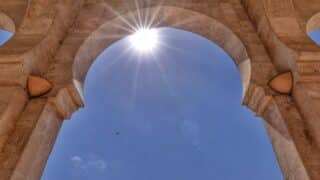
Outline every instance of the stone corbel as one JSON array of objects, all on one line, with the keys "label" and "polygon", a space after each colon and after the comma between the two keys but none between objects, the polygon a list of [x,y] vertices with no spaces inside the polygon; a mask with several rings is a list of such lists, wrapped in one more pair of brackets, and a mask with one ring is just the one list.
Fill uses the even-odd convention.
[{"label": "stone corbel", "polygon": [[56,110],[60,115],[63,119],[70,119],[73,113],[79,109],[81,107],[83,107],[83,105],[81,101],[79,101],[79,97],[76,96],[76,93],[74,93],[75,89],[72,85],[67,86],[67,87],[60,89],[56,97],[51,97],[49,98],[49,102],[54,106]]},{"label": "stone corbel", "polygon": [[285,95],[291,95],[293,88],[294,80],[292,72],[285,72],[277,75],[270,80],[268,84],[271,89],[276,92]]},{"label": "stone corbel", "polygon": [[39,97],[44,95],[48,93],[52,88],[52,84],[47,80],[41,77],[37,76],[30,75],[28,78],[27,87],[28,93],[30,97]]}]

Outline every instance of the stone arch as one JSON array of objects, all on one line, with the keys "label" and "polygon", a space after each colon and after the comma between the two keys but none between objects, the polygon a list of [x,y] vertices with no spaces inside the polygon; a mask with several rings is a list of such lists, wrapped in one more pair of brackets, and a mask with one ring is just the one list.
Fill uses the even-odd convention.
[{"label": "stone arch", "polygon": [[315,14],[309,19],[309,21],[307,22],[306,29],[307,33],[309,33],[315,30],[320,29],[320,12],[319,12]]},{"label": "stone arch", "polygon": [[[12,18],[13,21],[16,26],[14,35],[7,43],[0,47],[0,60],[1,64],[11,64],[12,68],[8,71],[0,72],[0,83],[4,83],[12,85],[18,85],[25,88],[27,81],[27,77],[29,74],[42,75],[46,72],[51,60],[66,34],[68,29],[73,22],[81,5],[81,1],[72,0],[67,2],[63,0],[49,0],[45,1],[39,0],[33,0],[31,1],[25,0],[15,2],[1,3],[0,8],[5,13]],[[19,14],[14,14],[10,11],[19,11]]]},{"label": "stone arch", "polygon": [[[102,1],[85,1],[83,5],[80,1],[50,0],[46,1],[38,0],[29,1],[20,0],[29,5],[28,11],[35,8],[35,15],[39,14],[39,8],[43,13],[47,12],[46,6],[41,6],[41,2],[49,2],[54,3],[48,6],[58,8],[51,26],[45,26],[38,35],[26,27],[31,27],[38,17],[33,17],[33,21],[23,22],[26,26],[16,24],[19,29],[24,26],[27,33],[16,36],[15,43],[0,49],[0,60],[17,67],[8,70],[0,73],[0,81],[7,86],[19,83],[13,83],[14,75],[21,72],[21,63],[13,57],[1,55],[16,54],[25,53],[22,58],[24,66],[28,62],[30,66],[41,67],[37,69],[52,81],[55,89],[50,93],[40,98],[30,99],[26,96],[23,87],[18,87],[24,92],[26,107],[19,109],[14,105],[21,105],[21,97],[10,94],[1,99],[7,108],[4,115],[15,113],[16,116],[4,117],[28,126],[21,128],[13,128],[16,133],[11,133],[8,142],[14,142],[18,139],[20,143],[6,145],[6,154],[0,156],[2,164],[0,174],[10,175],[15,179],[39,179],[45,163],[61,126],[63,119],[67,119],[83,104],[78,96],[82,91],[82,87],[85,76],[91,64],[103,50],[117,40],[128,34],[124,31],[114,27],[114,23],[122,23],[118,18],[110,20],[114,16]],[[314,162],[319,162],[318,151],[309,151],[305,142],[311,136],[303,137],[306,129],[304,125],[304,118],[292,97],[279,95],[270,91],[266,86],[267,82],[276,73],[270,58],[276,63],[279,71],[291,69],[281,65],[290,61],[294,65],[299,56],[314,58],[316,57],[308,52],[297,53],[297,49],[311,50],[315,46],[309,46],[309,40],[301,37],[301,25],[299,31],[299,36],[290,34],[291,30],[298,28],[294,9],[290,0],[268,0],[258,1],[246,0],[236,1],[214,1],[202,0],[181,2],[169,0],[167,4],[192,9],[190,10],[169,6],[162,6],[159,17],[164,17],[163,22],[157,26],[172,26],[199,34],[210,40],[214,41],[232,56],[239,68],[243,70],[248,84],[244,104],[252,109],[263,118],[286,179],[308,179],[296,148],[297,146],[301,152],[310,152],[311,156],[300,156],[305,160],[316,157]],[[128,5],[126,0],[121,0],[112,2],[120,7]],[[32,36],[37,39],[29,44],[24,39],[30,40]],[[125,18],[138,13],[134,11],[125,15]],[[108,30],[108,34],[117,36],[107,37],[103,30]],[[79,91],[75,91],[72,81],[72,77]],[[35,125],[29,128],[30,118]],[[173,23],[181,19],[190,21]],[[3,11],[15,20],[13,15]],[[127,10],[115,9],[122,13]],[[11,93],[13,89],[5,89],[6,91]],[[311,170],[317,170],[313,167],[306,167]],[[286,22],[286,17],[293,21]],[[73,77],[71,72],[73,62]],[[35,151],[40,155],[34,156]],[[37,167],[35,171],[30,167]],[[308,71],[313,68],[304,68]],[[30,132],[23,133],[26,129]],[[12,153],[17,153],[13,158]],[[314,93],[316,98],[320,96]],[[0,11],[3,5],[1,2]],[[252,25],[256,23],[256,28]],[[267,46],[269,51],[265,51]],[[3,80],[3,76],[8,78]]]},{"label": "stone arch", "polygon": [[[304,22],[303,16],[299,13],[299,9],[296,5],[295,0],[272,1],[264,0],[264,9],[269,22],[271,27],[276,35],[280,40],[282,42],[289,48],[297,52],[302,51],[314,50],[318,48],[309,38],[305,32]],[[303,44],[303,46],[300,45]]]},{"label": "stone arch", "polygon": [[28,8],[29,0],[20,0],[18,1],[1,1],[0,6],[0,11],[5,14],[9,17],[11,18],[15,25],[17,30],[20,25],[22,22]]},{"label": "stone arch", "polygon": [[272,59],[274,65],[279,72],[291,71],[294,76],[294,87],[298,81],[310,80],[309,74],[313,71],[317,71],[303,60],[314,60],[320,57],[316,52],[320,50],[320,49],[309,37],[306,32],[306,23],[311,15],[310,12],[314,12],[319,9],[319,5],[314,5],[318,0],[303,1],[295,0],[285,0],[281,1],[273,0],[263,0],[261,4],[253,1],[243,0],[245,5],[248,10],[249,15],[255,23],[258,32],[262,40],[266,46]]},{"label": "stone arch", "polygon": [[[293,0],[293,5],[294,3],[295,10],[297,17],[302,29],[305,30],[310,19],[320,11],[320,5],[319,0],[311,0],[305,1],[297,0]],[[307,32],[309,32],[308,29]]]},{"label": "stone arch", "polygon": [[[164,17],[156,27],[172,27],[189,31],[201,35],[214,42],[224,49],[232,58],[240,71],[243,87],[243,94],[244,96],[249,87],[251,75],[251,65],[249,57],[244,44],[242,42],[228,27],[216,20],[203,14],[193,11],[181,8],[169,6],[163,6],[159,7],[153,7],[144,9],[139,12],[137,11],[129,13],[123,17],[119,17],[107,22],[101,26],[88,37],[80,47],[75,56],[73,67],[73,73],[74,83],[83,101],[83,93],[82,91],[86,75],[90,67],[98,55],[114,42],[128,35],[128,32],[118,27],[126,26],[122,19],[123,18],[129,19],[136,16],[140,13],[143,14],[149,12],[155,12],[159,11],[159,17]],[[188,21],[181,21],[182,17]],[[106,35],[111,33],[112,37]]]},{"label": "stone arch", "polygon": [[2,29],[10,32],[15,33],[16,29],[14,21],[8,16],[4,13],[0,12],[0,29]]}]

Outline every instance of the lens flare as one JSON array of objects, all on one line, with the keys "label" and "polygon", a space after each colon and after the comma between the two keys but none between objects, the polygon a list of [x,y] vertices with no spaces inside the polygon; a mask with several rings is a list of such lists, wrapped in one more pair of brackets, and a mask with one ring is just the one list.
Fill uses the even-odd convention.
[{"label": "lens flare", "polygon": [[157,30],[155,29],[142,28],[140,29],[139,29],[133,34],[129,37],[130,42],[132,47],[133,48],[139,52],[146,53],[153,52],[155,49],[159,44],[159,35]]}]

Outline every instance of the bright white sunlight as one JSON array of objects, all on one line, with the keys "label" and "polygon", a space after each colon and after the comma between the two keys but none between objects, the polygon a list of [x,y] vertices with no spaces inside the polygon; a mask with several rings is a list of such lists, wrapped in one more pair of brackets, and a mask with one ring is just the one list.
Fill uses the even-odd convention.
[{"label": "bright white sunlight", "polygon": [[157,47],[159,44],[159,37],[158,32],[156,29],[142,28],[140,29],[138,29],[135,33],[130,36],[130,39],[131,47],[138,51],[138,52],[145,53],[153,52]]}]

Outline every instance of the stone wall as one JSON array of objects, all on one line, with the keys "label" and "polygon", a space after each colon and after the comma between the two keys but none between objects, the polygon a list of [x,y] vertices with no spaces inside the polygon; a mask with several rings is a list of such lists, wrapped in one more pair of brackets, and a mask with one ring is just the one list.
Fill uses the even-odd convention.
[{"label": "stone wall", "polygon": [[[243,103],[262,117],[285,178],[289,180],[320,180],[320,129],[319,98],[320,48],[311,41],[306,34],[308,27],[315,27],[316,21],[308,21],[320,10],[320,0],[192,0],[139,0],[137,5],[135,1],[121,0],[113,1],[105,0],[0,0],[0,26],[15,33],[14,37],[0,49],[0,179],[29,180],[39,180],[64,119],[68,119],[75,111],[83,105],[82,90],[87,71],[98,55],[114,42],[129,34],[123,28],[127,21],[132,22],[132,18],[142,14],[146,16],[151,13],[156,13],[154,27],[168,26],[187,30],[203,36],[219,45],[232,57],[239,68],[245,88]],[[291,71],[294,79],[293,92],[286,94],[280,94],[268,87],[268,82],[279,73]],[[31,75],[46,79],[52,84],[52,91],[37,97],[31,97],[28,91],[28,78]]]}]

